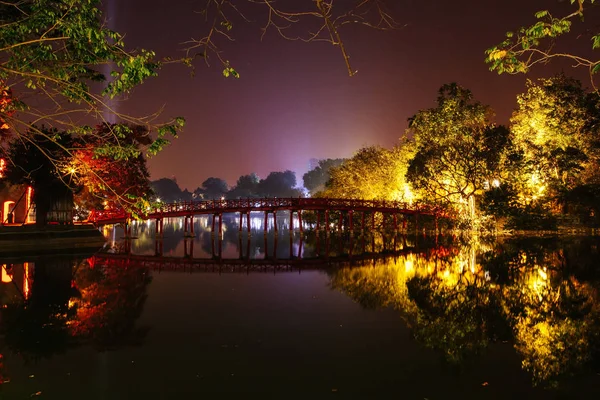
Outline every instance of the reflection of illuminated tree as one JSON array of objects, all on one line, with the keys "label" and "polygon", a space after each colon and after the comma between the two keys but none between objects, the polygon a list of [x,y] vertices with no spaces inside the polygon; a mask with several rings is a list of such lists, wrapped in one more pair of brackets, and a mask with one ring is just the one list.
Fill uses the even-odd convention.
[{"label": "reflection of illuminated tree", "polygon": [[[135,323],[141,313],[146,297],[146,289],[151,280],[147,269],[116,266],[91,266],[86,262],[78,265],[73,276],[73,260],[40,260],[35,262],[33,282],[29,296],[14,297],[0,309],[0,333],[2,337],[2,344],[27,360],[35,360],[52,356],[78,344],[90,342],[101,348],[111,348],[119,345],[139,343],[147,331],[136,327]],[[72,286],[74,276],[76,285]]]},{"label": "reflection of illuminated tree", "polygon": [[412,255],[371,267],[349,268],[334,271],[332,278],[332,287],[340,290],[365,307],[372,308],[391,306],[399,310],[421,343],[440,352],[451,362],[458,362],[482,351],[491,342],[498,340],[512,340],[518,353],[523,357],[523,367],[531,373],[535,382],[547,385],[582,369],[600,355],[600,297],[598,284],[584,282],[581,277],[598,278],[593,274],[574,267],[573,262],[582,263],[582,254],[595,255],[594,250],[589,251],[588,242],[563,244],[555,241],[527,239],[507,242],[476,257],[474,248],[465,248],[454,254],[440,248],[429,253],[427,257]]},{"label": "reflection of illuminated tree", "polygon": [[396,264],[388,262],[381,262],[373,266],[356,268],[345,268],[335,271],[332,277],[331,284],[332,288],[337,289],[341,291],[364,307],[370,309],[374,309],[389,306],[398,306],[399,302],[405,304],[406,294],[406,289],[404,283],[404,274],[401,268],[401,264],[407,263],[405,259],[401,259],[403,262]]},{"label": "reflection of illuminated tree", "polygon": [[600,309],[597,290],[586,284],[582,284],[572,277],[566,278],[558,276],[553,280],[547,275],[551,272],[540,268],[525,271],[518,285],[505,289],[505,308],[513,326],[516,348],[523,357],[523,367],[531,372],[536,383],[553,384],[561,377],[580,370],[592,358],[594,347],[599,345]]},{"label": "reflection of illuminated tree", "polygon": [[77,271],[75,277],[76,284],[81,292],[81,298],[75,301],[76,315],[70,325],[71,333],[77,337],[90,340],[96,345],[103,348],[109,348],[120,345],[137,343],[145,336],[147,329],[136,327],[136,322],[142,312],[147,296],[146,290],[151,278],[147,268],[116,266],[91,266],[85,261]]},{"label": "reflection of illuminated tree", "polygon": [[424,277],[414,277],[407,282],[409,296],[415,303],[417,307],[413,329],[415,337],[427,346],[442,351],[446,359],[451,362],[458,362],[480,352],[487,347],[490,341],[496,340],[498,334],[506,334],[498,305],[498,301],[495,290],[488,285],[484,280],[467,272],[462,272],[455,277],[459,280],[453,284],[449,284],[448,279],[442,278],[436,275]]}]

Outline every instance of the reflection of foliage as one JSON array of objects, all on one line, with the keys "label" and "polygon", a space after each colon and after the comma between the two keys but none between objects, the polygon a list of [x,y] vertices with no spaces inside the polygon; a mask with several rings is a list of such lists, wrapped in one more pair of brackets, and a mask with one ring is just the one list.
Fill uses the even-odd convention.
[{"label": "reflection of foliage", "polygon": [[565,279],[558,276],[555,282],[550,282],[543,269],[524,274],[522,281],[527,283],[518,287],[508,287],[504,296],[507,308],[513,317],[512,321],[517,349],[523,356],[523,367],[531,372],[536,382],[554,384],[558,378],[580,370],[591,359],[594,343],[598,343],[598,326],[600,326],[600,309],[596,291],[587,284],[581,284],[575,278]]},{"label": "reflection of foliage", "polygon": [[[523,358],[523,368],[531,373],[535,383],[552,386],[562,378],[582,370],[591,362],[597,361],[600,351],[600,304],[597,274],[587,271],[596,265],[590,260],[586,261],[582,253],[596,258],[598,251],[595,243],[586,240],[563,242],[553,239],[530,239],[512,240],[482,252],[476,259],[474,248],[463,247],[457,254],[438,251],[431,252],[428,257],[410,255],[395,262],[369,267],[343,269],[333,272],[332,287],[342,291],[365,307],[372,308],[391,306],[399,310],[418,340],[428,347],[439,350],[449,362],[462,362],[485,349],[489,343],[499,340],[512,340],[517,351]],[[594,280],[586,283],[583,279]]]},{"label": "reflection of foliage", "polygon": [[[73,261],[54,260],[35,263],[34,278],[29,298],[15,298],[9,303],[0,308],[1,317],[0,332],[7,347],[27,360],[46,358],[80,344],[91,343],[102,349],[107,349],[122,345],[138,344],[146,333],[147,329],[136,328],[135,324],[141,313],[145,302],[147,286],[151,281],[148,271],[142,268],[131,268],[120,266],[91,266],[86,262],[80,263],[73,277]],[[78,289],[72,286],[74,277]]]},{"label": "reflection of foliage", "polygon": [[404,295],[405,289],[400,281],[394,277],[398,276],[398,271],[393,266],[387,265],[378,265],[374,267],[352,268],[345,268],[335,272],[334,276],[331,283],[332,288],[337,289],[341,291],[364,307],[370,309],[374,309],[394,305],[401,301]]},{"label": "reflection of foliage", "polygon": [[89,267],[86,261],[78,270],[75,277],[76,282],[81,292],[81,298],[76,307],[76,316],[70,327],[73,335],[91,340],[94,344],[102,348],[109,348],[120,345],[129,344],[137,344],[145,335],[148,329],[138,328],[134,324],[141,314],[147,297],[146,290],[151,280],[147,269],[117,266],[101,266]]},{"label": "reflection of foliage", "polygon": [[436,276],[422,277],[414,277],[407,282],[409,297],[417,304],[416,322],[413,327],[416,338],[429,347],[442,350],[447,360],[451,362],[460,362],[486,348],[489,342],[496,339],[493,329],[503,326],[496,302],[495,293],[480,279],[475,278],[470,283],[466,275],[460,277],[456,285],[448,286],[446,282]]}]

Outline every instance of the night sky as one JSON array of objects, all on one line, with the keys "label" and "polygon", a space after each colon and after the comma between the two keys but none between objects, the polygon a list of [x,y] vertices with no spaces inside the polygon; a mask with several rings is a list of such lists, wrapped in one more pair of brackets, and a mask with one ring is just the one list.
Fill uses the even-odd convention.
[{"label": "night sky", "polygon": [[[224,55],[241,75],[241,79],[223,78],[221,68],[215,60],[209,68],[199,59],[195,76],[191,78],[189,69],[180,65],[165,66],[158,77],[143,84],[120,106],[122,111],[147,115],[164,106],[164,116],[183,116],[188,121],[185,130],[171,146],[149,162],[152,179],[174,176],[181,187],[194,190],[209,176],[221,177],[233,185],[240,175],[256,172],[262,178],[270,172],[290,169],[296,172],[299,186],[311,158],[350,157],[360,146],[377,144],[389,147],[396,143],[407,127],[407,119],[421,109],[434,106],[438,88],[445,83],[456,82],[472,90],[476,98],[496,111],[496,122],[506,124],[516,104],[514,97],[525,89],[525,76],[496,75],[484,62],[484,50],[504,40],[505,32],[533,22],[533,12],[551,7],[563,13],[571,9],[563,2],[548,0],[390,0],[392,14],[403,28],[384,32],[351,25],[341,31],[357,75],[349,77],[338,48],[326,43],[288,42],[272,32],[260,41],[263,16],[259,11],[249,15],[257,23],[245,24],[237,21],[232,32],[236,39],[233,43],[221,42]],[[201,37],[206,31],[202,16],[193,11],[201,9],[205,1],[185,0],[110,0],[110,25],[126,36],[126,45],[156,50],[159,57],[181,55],[182,43],[192,37]],[[549,76],[560,70],[584,80],[586,71],[574,71],[568,64],[537,67],[528,77]],[[587,37],[567,43],[568,48],[592,48]],[[291,4],[311,0],[282,0],[279,4]]]}]

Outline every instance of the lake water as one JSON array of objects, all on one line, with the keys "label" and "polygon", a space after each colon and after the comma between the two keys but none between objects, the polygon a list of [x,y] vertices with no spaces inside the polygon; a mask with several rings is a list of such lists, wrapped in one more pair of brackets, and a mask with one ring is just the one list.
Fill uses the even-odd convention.
[{"label": "lake water", "polygon": [[252,234],[239,233],[236,218],[225,219],[223,234],[211,235],[209,218],[195,218],[195,238],[184,239],[183,219],[166,220],[163,240],[155,241],[153,222],[133,226],[134,239],[124,240],[122,228],[106,229],[107,246],[100,255],[78,254],[4,260],[0,288],[0,380],[0,399],[109,399],[252,398],[477,399],[591,399],[600,397],[600,237],[507,239],[490,243],[475,241],[467,244],[449,236],[427,237],[420,234],[359,236],[347,233],[318,236],[308,230],[290,235],[282,217],[278,232],[263,234],[261,218],[252,219]]}]

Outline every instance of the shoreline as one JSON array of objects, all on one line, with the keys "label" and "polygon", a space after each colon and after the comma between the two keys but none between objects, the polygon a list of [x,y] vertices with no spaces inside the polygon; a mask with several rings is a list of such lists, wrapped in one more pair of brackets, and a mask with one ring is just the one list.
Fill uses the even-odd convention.
[{"label": "shoreline", "polygon": [[14,225],[6,226],[0,226],[0,257],[8,257],[20,255],[32,255],[49,254],[58,252],[81,251],[87,250],[86,252],[99,250],[107,241],[100,231],[91,224],[79,225],[51,225],[43,227],[38,227],[33,224],[30,225],[16,226]]}]

